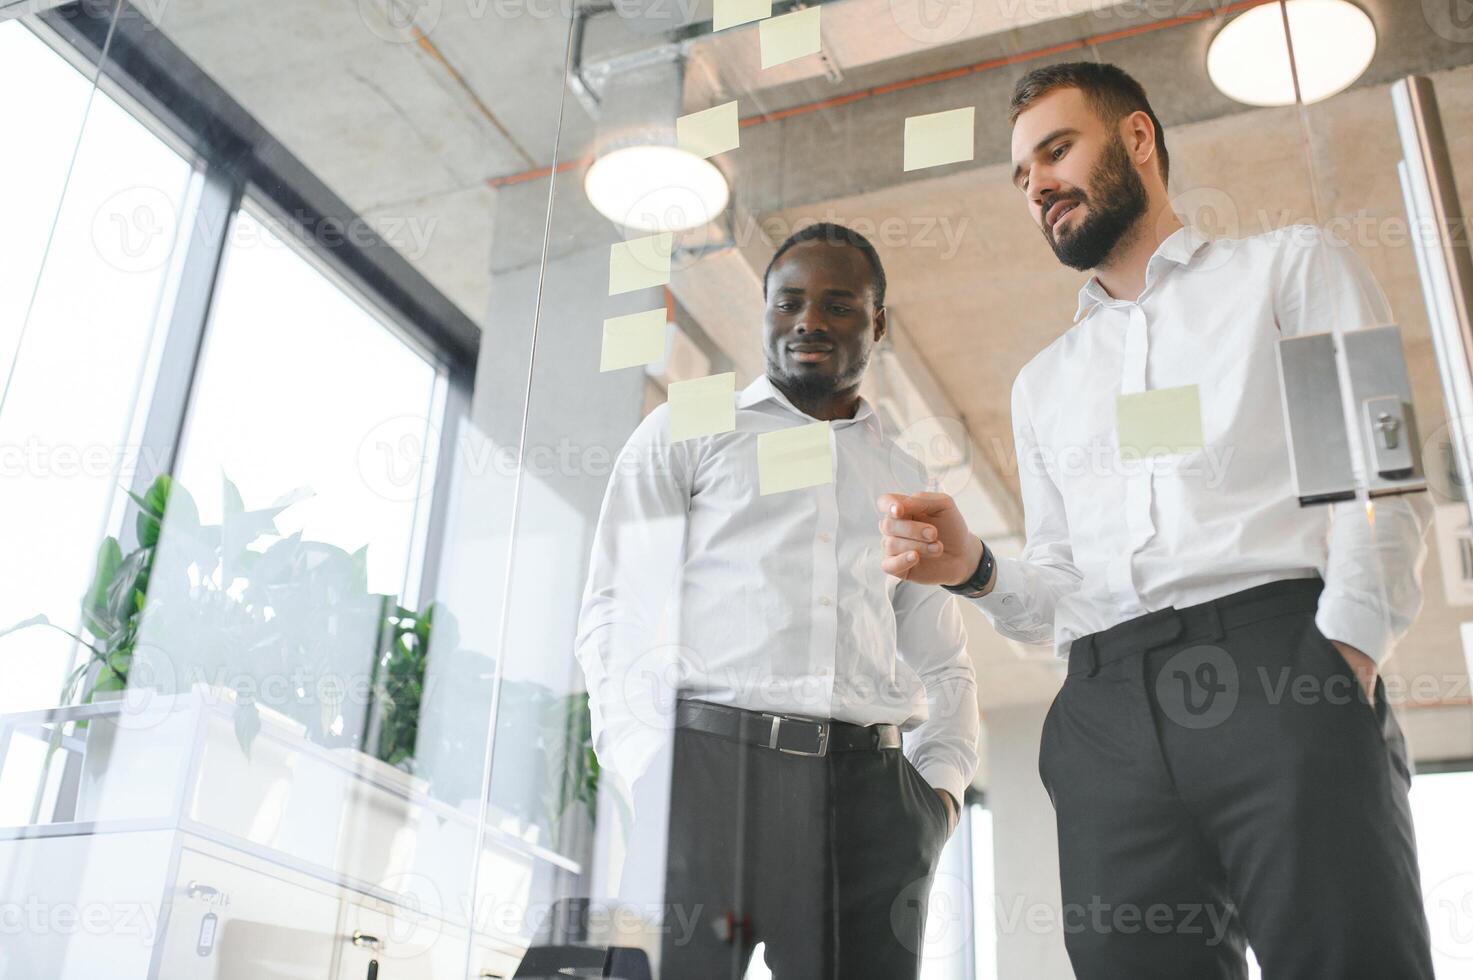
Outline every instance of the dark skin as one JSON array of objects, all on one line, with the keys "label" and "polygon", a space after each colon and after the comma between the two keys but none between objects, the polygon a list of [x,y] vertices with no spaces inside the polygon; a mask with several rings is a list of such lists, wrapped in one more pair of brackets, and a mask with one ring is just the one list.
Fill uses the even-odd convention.
[{"label": "dark skin", "polygon": [[[798,408],[817,420],[853,419],[858,407],[860,383],[875,345],[886,333],[886,310],[876,304],[873,273],[864,253],[852,246],[815,240],[793,246],[779,259],[768,275],[763,345],[769,379]],[[959,815],[956,801],[945,790],[935,789],[947,812],[949,829],[954,829]]]},{"label": "dark skin", "polygon": [[863,253],[852,246],[815,240],[797,244],[784,253],[768,275],[763,340],[767,377],[795,406],[817,420],[852,419],[858,407],[860,382],[875,344],[886,334],[886,310],[876,304],[872,271]]}]

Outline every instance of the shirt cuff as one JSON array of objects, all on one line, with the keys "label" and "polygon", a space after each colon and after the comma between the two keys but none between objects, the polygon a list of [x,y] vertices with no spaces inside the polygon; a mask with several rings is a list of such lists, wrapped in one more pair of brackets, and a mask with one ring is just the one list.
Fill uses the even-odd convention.
[{"label": "shirt cuff", "polygon": [[1019,576],[1015,567],[1016,559],[995,557],[995,575],[993,589],[985,596],[971,600],[984,612],[995,617],[1006,617],[1015,613],[1021,608],[1018,588]]},{"label": "shirt cuff", "polygon": [[959,812],[965,797],[965,792],[968,782],[958,767],[940,761],[930,761],[916,768],[928,784],[935,788],[945,790],[950,793],[958,804]]},{"label": "shirt cuff", "polygon": [[1322,597],[1315,619],[1316,626],[1325,637],[1348,645],[1364,653],[1380,666],[1394,645],[1385,613],[1381,610],[1366,606],[1347,598],[1333,596],[1327,593]]}]

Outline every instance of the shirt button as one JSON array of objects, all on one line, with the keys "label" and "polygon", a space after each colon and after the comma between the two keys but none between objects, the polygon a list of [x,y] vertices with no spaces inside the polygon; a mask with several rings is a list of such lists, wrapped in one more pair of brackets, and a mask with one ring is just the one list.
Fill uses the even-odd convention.
[{"label": "shirt button", "polygon": [[822,606],[830,606],[832,602],[831,598],[827,596],[823,596],[818,600]]},{"label": "shirt button", "polygon": [[1014,601],[1014,597],[1011,595],[1005,595],[1002,600],[1004,604],[1010,604]]},{"label": "shirt button", "polygon": [[826,532],[819,533],[819,540],[824,543],[828,543],[832,540],[830,534]]}]

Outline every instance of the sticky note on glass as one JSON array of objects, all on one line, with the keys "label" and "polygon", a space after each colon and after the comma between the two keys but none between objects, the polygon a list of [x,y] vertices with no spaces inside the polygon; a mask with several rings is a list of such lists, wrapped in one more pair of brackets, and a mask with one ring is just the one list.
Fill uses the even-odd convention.
[{"label": "sticky note on glass", "polygon": [[1122,457],[1139,458],[1186,453],[1201,448],[1203,444],[1199,391],[1197,384],[1121,395],[1117,396],[1117,430],[1119,450]]},{"label": "sticky note on glass", "polygon": [[609,295],[615,295],[640,289],[667,284],[670,280],[671,254],[673,246],[673,234],[665,232],[617,243],[611,247],[609,263]]},{"label": "sticky note on glass", "polygon": [[669,419],[670,437],[673,442],[731,431],[735,429],[735,374],[729,372],[697,379],[672,383],[668,390]]},{"label": "sticky note on glass", "polygon": [[833,482],[833,457],[831,431],[827,421],[758,434],[759,495],[769,495]]},{"label": "sticky note on glass", "polygon": [[761,68],[765,69],[809,55],[818,53],[821,47],[820,24],[820,7],[815,6],[764,20],[759,25],[759,36],[761,52]]},{"label": "sticky note on glass", "polygon": [[904,172],[974,159],[974,106],[959,109],[908,117],[904,127]]},{"label": "sticky note on glass", "polygon": [[771,17],[772,0],[715,0],[712,31],[718,31],[731,27]]},{"label": "sticky note on glass", "polygon": [[664,358],[667,328],[666,309],[657,309],[605,319],[603,325],[600,371],[604,372],[657,362]]},{"label": "sticky note on glass", "polygon": [[738,101],[732,101],[709,109],[678,117],[676,121],[677,141],[679,148],[704,158],[710,157],[737,148],[739,143]]}]

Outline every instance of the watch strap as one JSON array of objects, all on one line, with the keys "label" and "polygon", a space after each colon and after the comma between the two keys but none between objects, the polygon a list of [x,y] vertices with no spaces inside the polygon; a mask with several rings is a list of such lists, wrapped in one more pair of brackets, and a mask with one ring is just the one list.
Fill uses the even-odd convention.
[{"label": "watch strap", "polygon": [[977,598],[982,595],[992,577],[995,565],[994,557],[985,541],[979,540],[982,545],[982,553],[977,567],[968,579],[955,585],[943,585],[942,588],[953,594],[969,598]]}]

